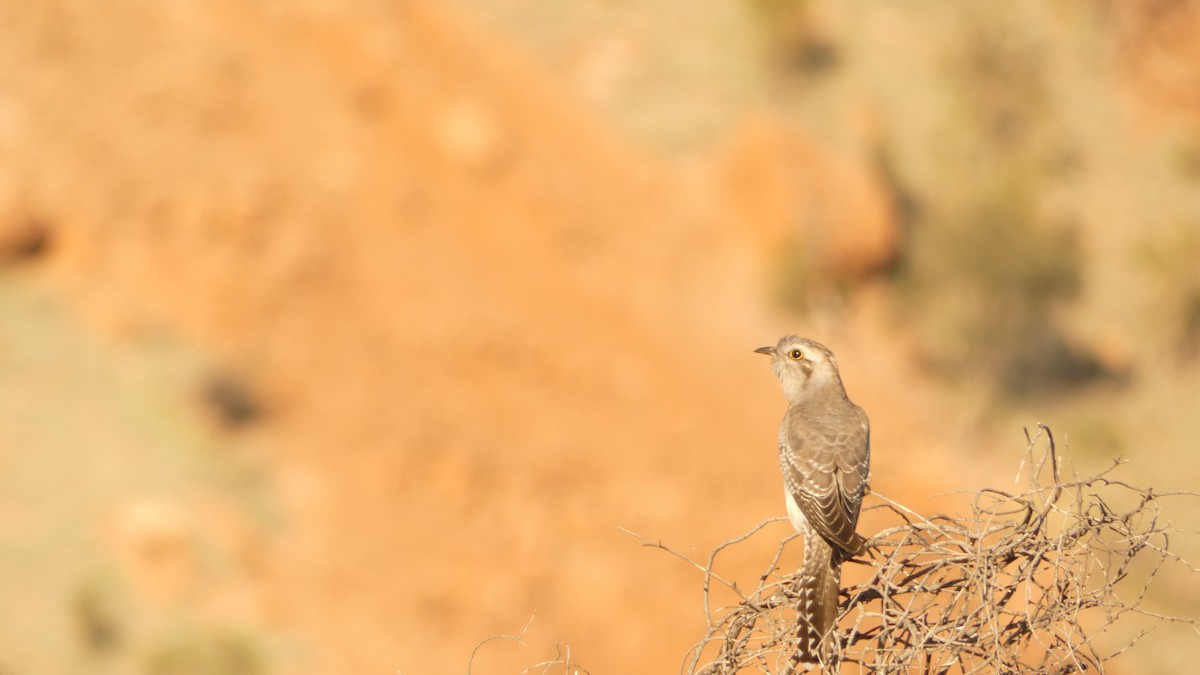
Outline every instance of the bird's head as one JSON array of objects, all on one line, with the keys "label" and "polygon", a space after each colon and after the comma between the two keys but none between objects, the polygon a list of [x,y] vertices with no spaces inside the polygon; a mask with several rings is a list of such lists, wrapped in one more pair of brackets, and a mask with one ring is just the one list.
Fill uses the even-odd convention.
[{"label": "bird's head", "polygon": [[817,394],[832,391],[845,395],[836,360],[831,351],[815,341],[795,336],[783,336],[776,345],[758,348],[755,352],[771,356],[773,369],[782,386],[784,394],[790,405],[802,402]]}]

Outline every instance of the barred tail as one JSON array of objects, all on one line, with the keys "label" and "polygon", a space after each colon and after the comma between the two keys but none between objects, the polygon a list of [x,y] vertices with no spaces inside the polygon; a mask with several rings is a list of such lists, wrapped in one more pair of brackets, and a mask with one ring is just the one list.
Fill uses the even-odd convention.
[{"label": "barred tail", "polygon": [[830,544],[816,533],[806,532],[805,537],[805,548],[797,608],[798,649],[793,661],[811,663],[821,662],[822,653],[829,661],[831,642],[822,643],[834,627],[837,618],[841,569],[841,556],[836,556]]}]

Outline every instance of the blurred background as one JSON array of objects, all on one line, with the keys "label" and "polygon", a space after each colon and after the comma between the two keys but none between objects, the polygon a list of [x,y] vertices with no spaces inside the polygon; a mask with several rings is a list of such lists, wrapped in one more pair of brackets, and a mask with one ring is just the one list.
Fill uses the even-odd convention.
[{"label": "blurred background", "polygon": [[[837,352],[848,391],[873,420],[873,490],[925,512],[961,507],[964,489],[1012,486],[1029,426],[1048,423],[1083,473],[1126,459],[1120,478],[1164,491],[1196,489],[1200,469],[1200,3],[1194,0],[882,2],[818,0],[307,0],[302,2],[29,0],[0,6],[0,598],[0,673],[210,674],[463,672],[476,642],[530,625],[523,642],[489,642],[475,656],[473,673],[510,672],[565,652],[595,673],[674,672],[704,627],[699,573],[619,530],[625,528],[694,556],[784,510],[774,441],[784,402],[765,360],[751,351],[791,332],[818,339]],[[1200,655],[1194,630],[1169,626],[1144,639],[1111,673],[1184,673]],[[1200,592],[1188,576],[1171,573],[1150,594],[1153,611],[1196,618]],[[787,528],[730,555],[756,574]],[[1196,529],[1195,502],[1171,501],[1166,510],[1180,529]],[[1196,561],[1200,547],[1184,533],[1171,544]]]}]

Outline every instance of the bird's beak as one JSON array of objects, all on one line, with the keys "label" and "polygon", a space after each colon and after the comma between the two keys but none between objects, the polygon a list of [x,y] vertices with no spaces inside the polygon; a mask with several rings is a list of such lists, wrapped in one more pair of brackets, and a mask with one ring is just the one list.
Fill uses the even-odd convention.
[{"label": "bird's beak", "polygon": [[764,346],[766,347],[761,347],[755,350],[754,349],[755,353],[764,354],[774,356],[777,352],[776,347],[772,346]]}]

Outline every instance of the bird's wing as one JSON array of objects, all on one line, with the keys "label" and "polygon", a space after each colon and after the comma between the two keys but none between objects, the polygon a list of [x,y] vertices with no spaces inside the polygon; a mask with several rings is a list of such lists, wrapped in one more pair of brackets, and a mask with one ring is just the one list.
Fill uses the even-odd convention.
[{"label": "bird's wing", "polygon": [[864,414],[836,416],[821,420],[787,419],[780,439],[781,461],[786,486],[808,522],[823,538],[844,550],[851,551],[857,549],[855,531],[866,479],[869,454],[869,431]]}]

